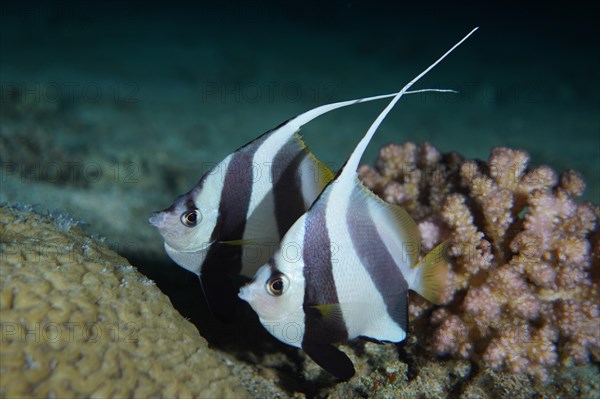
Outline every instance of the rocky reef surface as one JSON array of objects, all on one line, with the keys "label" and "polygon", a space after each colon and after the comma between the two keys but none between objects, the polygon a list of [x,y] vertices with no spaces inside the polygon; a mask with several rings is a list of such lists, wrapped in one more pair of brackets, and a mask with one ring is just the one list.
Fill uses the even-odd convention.
[{"label": "rocky reef surface", "polygon": [[2,332],[0,393],[4,396],[118,395],[139,396],[299,398],[354,397],[392,398],[599,397],[600,377],[598,366],[598,289],[600,274],[598,206],[577,200],[585,185],[578,173],[569,171],[559,176],[549,167],[529,168],[527,154],[519,150],[495,149],[487,162],[465,160],[457,154],[442,154],[429,143],[385,146],[375,167],[363,166],[359,172],[365,184],[386,200],[404,206],[419,224],[424,252],[445,239],[449,239],[453,270],[444,305],[433,307],[415,295],[411,299],[411,321],[409,339],[398,345],[355,341],[340,346],[354,361],[358,374],[348,382],[338,382],[299,351],[278,342],[264,330],[249,307],[243,307],[239,321],[227,326],[213,319],[202,300],[197,279],[173,266],[177,283],[156,279],[157,286],[101,241],[86,236],[76,221],[64,214],[42,215],[28,207],[0,206],[1,260],[0,317]]}]

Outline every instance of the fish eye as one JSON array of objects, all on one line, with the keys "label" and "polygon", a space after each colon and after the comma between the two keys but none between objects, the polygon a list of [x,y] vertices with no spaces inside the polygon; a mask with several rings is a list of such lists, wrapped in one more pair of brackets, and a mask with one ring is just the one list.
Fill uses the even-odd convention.
[{"label": "fish eye", "polygon": [[193,227],[199,223],[201,219],[201,214],[199,210],[195,208],[192,208],[183,213],[180,218],[182,224],[188,227]]},{"label": "fish eye", "polygon": [[276,274],[270,278],[267,282],[267,292],[273,296],[279,296],[283,294],[288,285],[288,279],[282,274]]}]

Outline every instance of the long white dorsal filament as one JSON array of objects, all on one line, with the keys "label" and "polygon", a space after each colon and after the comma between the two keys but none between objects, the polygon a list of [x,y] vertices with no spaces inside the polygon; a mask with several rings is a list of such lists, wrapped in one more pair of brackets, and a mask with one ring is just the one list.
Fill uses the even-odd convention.
[{"label": "long white dorsal filament", "polygon": [[[398,95],[400,93],[390,93],[392,94],[387,94],[339,102],[323,105],[310,110],[301,114],[290,120],[291,127],[294,133],[302,126],[316,118],[324,114],[336,109],[360,103],[374,101],[387,98],[391,98]],[[429,92],[441,92],[456,93],[456,91],[448,89],[419,89],[421,90],[407,91],[403,94],[413,94]]]},{"label": "long white dorsal filament", "polygon": [[367,146],[375,132],[390,111],[404,94],[411,93],[407,90],[421,78],[425,75],[473,34],[478,28],[478,26],[471,31],[437,60],[403,87],[401,91],[396,94],[394,98],[384,110],[378,116],[370,127],[365,135],[354,150],[349,158],[339,179],[350,178],[355,176],[360,160]]}]

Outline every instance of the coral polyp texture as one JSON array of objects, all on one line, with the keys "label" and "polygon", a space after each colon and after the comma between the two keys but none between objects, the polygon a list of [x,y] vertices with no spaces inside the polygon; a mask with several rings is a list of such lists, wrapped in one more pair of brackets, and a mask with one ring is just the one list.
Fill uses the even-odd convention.
[{"label": "coral polyp texture", "polygon": [[404,207],[417,221],[422,237],[422,247],[426,252],[443,240],[450,240],[449,253],[452,264],[451,278],[444,294],[444,306],[434,307],[415,294],[411,299],[410,314],[413,321],[433,327],[431,336],[424,339],[428,347],[437,354],[466,359],[495,369],[527,374],[541,381],[551,380],[553,371],[562,366],[580,365],[600,360],[600,235],[598,231],[599,206],[576,199],[584,192],[585,183],[579,172],[567,171],[559,175],[548,166],[528,167],[529,157],[525,151],[506,148],[493,148],[487,162],[467,160],[455,153],[443,154],[429,143],[417,145],[409,142],[402,145],[390,145],[382,148],[375,168],[362,165],[360,175],[366,185],[387,201]]},{"label": "coral polyp texture", "polygon": [[141,274],[123,258],[105,245],[86,236],[73,220],[63,215],[51,217],[40,215],[27,208],[8,207],[0,204],[0,359],[0,398],[147,397],[249,397],[221,357],[210,350],[207,343],[192,325],[179,314],[154,283]]}]

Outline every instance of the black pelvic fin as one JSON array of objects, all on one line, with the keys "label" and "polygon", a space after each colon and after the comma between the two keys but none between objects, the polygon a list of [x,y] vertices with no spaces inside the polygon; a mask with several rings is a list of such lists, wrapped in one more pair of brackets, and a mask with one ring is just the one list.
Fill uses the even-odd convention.
[{"label": "black pelvic fin", "polygon": [[200,276],[200,282],[209,308],[214,317],[224,322],[229,323],[234,322],[237,309],[237,290],[233,282],[229,276],[216,272],[212,273],[202,273]]},{"label": "black pelvic fin", "polygon": [[340,380],[349,380],[355,373],[354,365],[345,353],[330,344],[308,344],[304,343],[303,349],[309,357],[317,363],[317,364]]}]

